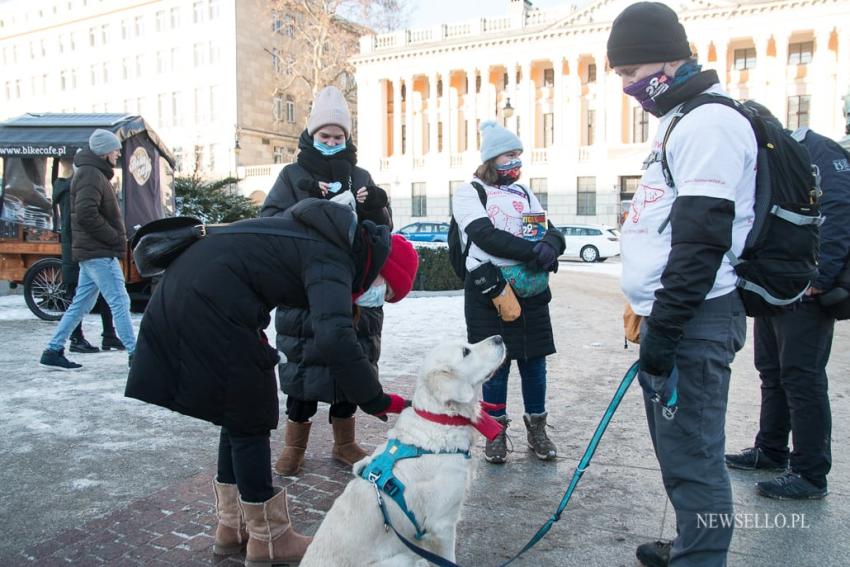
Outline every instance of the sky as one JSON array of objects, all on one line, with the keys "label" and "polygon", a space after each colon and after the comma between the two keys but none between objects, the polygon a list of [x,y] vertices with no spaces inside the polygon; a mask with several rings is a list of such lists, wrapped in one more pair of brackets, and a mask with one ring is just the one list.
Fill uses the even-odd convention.
[{"label": "sky", "polygon": [[[409,0],[413,8],[406,28],[421,28],[446,23],[460,22],[480,17],[498,17],[507,15],[508,0]],[[544,10],[559,7],[565,7],[571,4],[583,5],[587,0],[532,0],[533,6]]]}]

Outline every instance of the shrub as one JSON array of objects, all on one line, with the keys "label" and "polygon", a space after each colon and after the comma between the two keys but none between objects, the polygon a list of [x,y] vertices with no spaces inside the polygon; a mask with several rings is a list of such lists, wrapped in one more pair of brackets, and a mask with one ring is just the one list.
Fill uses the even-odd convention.
[{"label": "shrub", "polygon": [[456,276],[450,264],[447,246],[418,246],[417,251],[420,259],[419,268],[413,289],[421,291],[437,291],[463,289],[463,281]]}]

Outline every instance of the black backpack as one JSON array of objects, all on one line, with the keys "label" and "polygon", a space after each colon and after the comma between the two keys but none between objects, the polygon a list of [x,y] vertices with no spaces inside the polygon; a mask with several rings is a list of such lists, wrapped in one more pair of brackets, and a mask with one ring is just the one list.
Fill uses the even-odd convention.
[{"label": "black backpack", "polygon": [[[817,168],[813,166],[809,151],[775,121],[761,117],[756,111],[733,99],[716,94],[702,94],[685,103],[676,113],[663,139],[661,163],[667,185],[676,190],[666,157],[666,144],[674,127],[687,113],[704,104],[722,104],[734,109],[747,119],[754,131],[758,147],[754,218],[753,225],[739,257],[727,250],[726,255],[738,277],[736,284],[742,297],[747,315],[754,317],[772,316],[785,312],[800,300],[817,275],[819,228],[823,221],[818,201],[820,196]],[[666,221],[659,229],[661,233],[667,225]]]},{"label": "black backpack", "polygon": [[[454,272],[459,278],[463,280],[467,274],[466,265],[466,261],[471,244],[471,240],[467,239],[466,246],[462,246],[459,226],[452,214],[447,240],[448,248],[449,260]],[[486,208],[487,199],[486,190],[480,183],[474,181],[470,183],[477,191],[481,204]],[[519,185],[524,191],[526,198],[530,203],[530,198],[527,190],[523,186]]]}]

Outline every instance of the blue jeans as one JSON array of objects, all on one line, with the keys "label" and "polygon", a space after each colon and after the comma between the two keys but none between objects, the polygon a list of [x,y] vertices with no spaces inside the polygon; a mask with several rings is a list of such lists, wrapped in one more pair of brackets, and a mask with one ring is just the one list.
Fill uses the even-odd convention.
[{"label": "blue jeans", "polygon": [[[521,384],[525,413],[530,414],[540,414],[545,412],[546,382],[546,363],[545,356],[516,360],[521,378]],[[507,397],[507,385],[511,362],[508,359],[489,381],[485,382],[483,386],[483,396],[485,402],[500,404],[506,403]],[[502,416],[506,414],[506,409],[488,411],[492,416]]]},{"label": "blue jeans", "polygon": [[93,308],[100,293],[108,304],[113,316],[117,335],[130,354],[135,350],[135,336],[130,317],[130,300],[126,290],[122,269],[117,258],[96,258],[79,262],[80,271],[78,282],[73,300],[60,321],[58,327],[48,345],[48,350],[61,351],[74,329]]}]

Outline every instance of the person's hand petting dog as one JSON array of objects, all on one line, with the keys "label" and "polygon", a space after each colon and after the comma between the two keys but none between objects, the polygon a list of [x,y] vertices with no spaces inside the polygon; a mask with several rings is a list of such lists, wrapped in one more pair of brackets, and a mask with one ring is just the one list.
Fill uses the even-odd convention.
[{"label": "person's hand petting dog", "polygon": [[360,408],[365,412],[376,417],[384,422],[388,421],[388,414],[393,413],[397,414],[402,412],[406,408],[410,406],[411,402],[396,394],[382,394],[382,395],[366,403],[360,404]]}]

